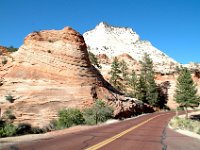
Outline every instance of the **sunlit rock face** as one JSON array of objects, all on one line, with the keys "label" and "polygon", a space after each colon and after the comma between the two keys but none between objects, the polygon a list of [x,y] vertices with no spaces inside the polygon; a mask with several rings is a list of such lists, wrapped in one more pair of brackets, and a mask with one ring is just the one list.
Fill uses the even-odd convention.
[{"label": "sunlit rock face", "polygon": [[[51,30],[37,31],[30,34],[24,39],[24,43],[13,56],[14,59],[12,64],[6,72],[1,77],[2,79],[0,89],[0,103],[2,103],[2,113],[7,109],[11,109],[16,117],[15,123],[19,123],[23,122],[30,123],[35,126],[44,126],[48,124],[50,120],[57,118],[57,113],[60,109],[72,107],[80,108],[80,109],[91,106],[95,99],[101,99],[114,108],[114,115],[118,117],[128,117],[137,113],[152,111],[152,108],[133,98],[125,97],[116,90],[107,82],[103,78],[99,71],[92,66],[89,60],[87,49],[83,36],[71,28],[67,27],[61,30]],[[11,94],[15,100],[14,103],[9,103],[4,97]]]},{"label": "sunlit rock face", "polygon": [[[83,35],[89,51],[90,51],[96,55],[105,55],[109,58],[116,57],[123,54],[127,54],[131,56],[132,58],[138,62],[142,60],[144,53],[146,53],[150,56],[154,63],[154,68],[156,72],[169,73],[174,72],[176,67],[180,65],[180,64],[152,45],[149,41],[145,40],[141,40],[140,37],[133,29],[124,27],[117,27],[109,25],[104,22],[102,22],[99,24],[93,29],[84,33]],[[130,67],[134,67],[134,65],[130,64]]]}]

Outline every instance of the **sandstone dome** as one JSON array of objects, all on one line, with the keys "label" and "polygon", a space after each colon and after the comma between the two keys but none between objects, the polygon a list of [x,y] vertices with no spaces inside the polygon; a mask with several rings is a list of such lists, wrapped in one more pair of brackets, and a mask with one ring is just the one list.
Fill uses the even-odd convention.
[{"label": "sandstone dome", "polygon": [[[133,98],[126,97],[113,88],[108,82],[106,82],[98,70],[94,67],[90,63],[86,45],[83,36],[71,28],[67,27],[61,30],[50,30],[36,31],[30,34],[24,39],[24,43],[14,55],[14,62],[2,77],[3,81],[0,87],[0,103],[2,103],[2,110],[11,109],[16,117],[15,123],[23,123],[21,122],[31,123],[32,125],[41,127],[48,124],[50,120],[57,118],[57,114],[58,110],[71,107],[82,108],[90,106],[94,101],[96,99],[101,99],[114,108],[114,115],[118,117],[122,116],[127,117],[142,112],[146,112],[152,109],[148,107],[148,106]],[[12,95],[15,100],[14,103],[10,103],[5,100],[5,95]]]}]

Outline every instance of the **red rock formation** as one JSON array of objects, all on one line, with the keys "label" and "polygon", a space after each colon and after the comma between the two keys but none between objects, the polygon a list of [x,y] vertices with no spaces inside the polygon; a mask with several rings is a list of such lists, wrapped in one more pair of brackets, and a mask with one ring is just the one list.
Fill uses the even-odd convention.
[{"label": "red rock formation", "polygon": [[[123,116],[131,116],[137,112],[136,110],[144,111],[140,108],[143,104],[139,101],[123,96],[104,80],[100,73],[91,65],[88,55],[83,37],[76,31],[68,27],[67,27],[62,30],[53,30],[34,32],[28,35],[25,39],[23,44],[15,55],[15,61],[12,68],[7,73],[4,77],[4,82],[0,89],[0,97],[4,103],[3,107],[4,111],[9,108],[12,109],[17,118],[15,122],[17,123],[22,122],[27,122],[37,126],[42,126],[46,124],[51,120],[57,117],[57,111],[63,108],[74,107],[82,108],[87,107],[93,103],[94,99],[102,99],[110,105],[114,107],[116,116],[127,114]],[[7,103],[4,97],[9,94],[11,94],[15,100],[13,104]]]}]

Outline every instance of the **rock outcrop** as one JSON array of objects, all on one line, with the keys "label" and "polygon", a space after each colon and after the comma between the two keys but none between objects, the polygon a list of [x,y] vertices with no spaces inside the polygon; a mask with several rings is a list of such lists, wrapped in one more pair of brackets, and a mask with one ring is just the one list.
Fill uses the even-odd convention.
[{"label": "rock outcrop", "polygon": [[[156,79],[157,84],[161,84],[169,81],[169,86],[167,91],[168,99],[167,104],[171,109],[175,109],[178,106],[173,97],[176,86],[176,80],[178,76],[176,68],[181,66],[180,64],[155,47],[148,41],[140,39],[139,35],[130,28],[119,27],[115,27],[102,22],[91,30],[86,32],[83,34],[88,50],[96,55],[99,58],[101,67],[100,71],[104,78],[108,80],[110,78],[108,72],[110,71],[113,58],[116,57],[120,60],[124,60],[127,63],[129,71],[135,70],[139,74],[141,67],[139,61],[141,61],[144,53],[150,54],[149,55],[153,61],[156,74],[155,81]],[[197,77],[200,77],[200,64],[195,63],[192,63],[185,65],[182,66],[187,68],[196,74],[193,75],[194,79],[198,86],[199,92],[200,94],[200,79]]]},{"label": "rock outcrop", "polygon": [[152,59],[154,63],[155,70],[156,72],[167,73],[174,72],[175,68],[180,65],[180,64],[152,45],[149,41],[140,39],[139,35],[130,28],[121,27],[117,27],[109,25],[106,23],[102,22],[93,29],[84,33],[83,35],[89,51],[90,51],[96,55],[103,54],[108,55],[106,56],[110,58],[115,57],[123,54],[127,54],[130,55],[133,59],[137,61],[141,61],[144,54],[145,53],[149,54],[149,55]]},{"label": "rock outcrop", "polygon": [[[72,107],[82,108],[90,106],[94,101],[96,99],[103,99],[105,102],[114,107],[116,117],[127,117],[138,113],[152,111],[150,107],[133,98],[125,97],[113,88],[91,64],[89,60],[87,49],[83,37],[77,32],[68,26],[62,30],[53,30],[34,32],[30,34],[25,38],[24,43],[14,55],[15,60],[12,67],[2,76],[3,80],[3,83],[0,87],[0,96],[3,112],[7,109],[11,109],[17,118],[15,123],[24,122],[30,123],[35,126],[44,126],[51,120],[56,118],[58,110],[65,108]],[[5,98],[6,95],[11,95],[15,101],[12,103],[7,102]]]}]

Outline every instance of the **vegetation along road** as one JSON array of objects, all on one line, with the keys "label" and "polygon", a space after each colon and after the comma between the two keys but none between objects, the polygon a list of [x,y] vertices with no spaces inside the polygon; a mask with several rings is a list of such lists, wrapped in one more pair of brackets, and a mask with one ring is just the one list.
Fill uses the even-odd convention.
[{"label": "vegetation along road", "polygon": [[135,119],[126,120],[121,122],[116,123],[102,126],[79,132],[70,133],[54,137],[55,138],[44,139],[32,142],[21,143],[10,146],[5,149],[28,150],[64,150],[94,150],[98,149],[105,150],[167,150],[165,149],[174,150],[196,150],[200,148],[200,144],[199,140],[189,137],[180,134],[175,132],[168,128],[168,121],[176,114],[173,112],[165,112],[161,113],[155,113],[142,116]]}]

